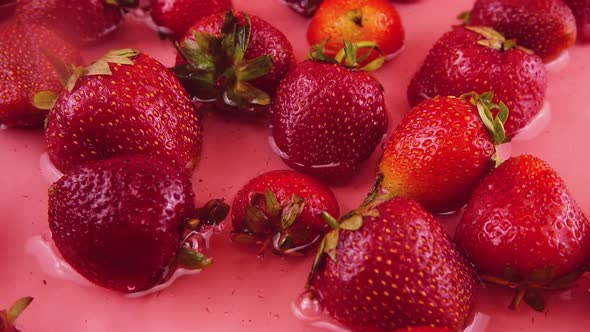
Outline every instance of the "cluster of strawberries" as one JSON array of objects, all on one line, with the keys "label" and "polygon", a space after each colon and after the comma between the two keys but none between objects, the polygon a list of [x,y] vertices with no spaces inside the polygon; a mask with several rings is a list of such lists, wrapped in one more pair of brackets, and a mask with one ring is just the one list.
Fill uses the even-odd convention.
[{"label": "cluster of strawberries", "polygon": [[[407,95],[412,108],[394,130],[384,146],[374,189],[358,208],[341,216],[337,200],[326,184],[341,183],[353,176],[379,145],[389,128],[383,87],[369,72],[384,65],[384,56],[394,55],[404,44],[403,24],[394,6],[385,0],[285,1],[299,12],[313,16],[308,32],[309,44],[315,44],[308,59],[296,64],[290,42],[283,33],[259,17],[231,10],[231,1],[152,0],[151,17],[174,40],[178,53],[175,67],[169,69],[139,50],[127,49],[112,51],[85,67],[75,45],[92,42],[115,30],[127,9],[138,6],[137,1],[111,0],[86,2],[25,0],[0,4],[0,17],[7,17],[0,27],[0,124],[6,126],[45,127],[48,152],[53,164],[66,174],[49,188],[49,224],[54,242],[64,259],[83,276],[98,285],[122,292],[144,291],[167,280],[177,267],[201,269],[212,261],[190,243],[194,234],[226,219],[230,207],[219,199],[196,209],[190,175],[200,161],[202,130],[199,112],[207,103],[219,111],[271,117],[273,143],[286,164],[296,171],[272,171],[253,179],[237,193],[232,208],[232,239],[288,255],[306,251],[317,242],[320,248],[305,287],[332,317],[352,328],[390,331],[409,327],[455,331],[464,327],[473,308],[478,279],[517,288],[513,308],[523,300],[540,311],[544,306],[541,290],[567,286],[584,272],[590,257],[590,224],[560,178],[545,162],[528,154],[504,160],[498,146],[508,142],[542,110],[547,86],[545,63],[556,58],[576,41],[590,39],[590,1],[560,0],[477,0],[472,11],[462,15],[464,22],[439,38],[409,85]],[[456,211],[466,205],[453,241],[432,214]],[[11,325],[18,314],[0,312],[0,328]],[[18,313],[31,301],[27,297],[15,305]],[[63,14],[77,19],[71,23],[60,19]]]}]

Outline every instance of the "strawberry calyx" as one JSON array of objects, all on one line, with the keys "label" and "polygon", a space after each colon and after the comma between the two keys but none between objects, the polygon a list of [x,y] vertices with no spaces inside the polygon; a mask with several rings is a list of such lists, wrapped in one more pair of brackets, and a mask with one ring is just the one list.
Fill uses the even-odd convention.
[{"label": "strawberry calyx", "polygon": [[[109,64],[134,65],[133,58],[139,55],[141,52],[133,49],[121,49],[119,50],[112,50],[108,52],[102,57],[95,62],[86,67],[72,65],[64,63],[61,59],[48,52],[43,51],[44,55],[55,69],[59,79],[67,91],[72,92],[77,82],[80,78],[85,76],[108,75],[113,75]],[[52,110],[60,93],[53,91],[41,91],[34,94],[32,105],[41,110]]]},{"label": "strawberry calyx", "polygon": [[[310,59],[330,63],[339,64],[349,69],[356,69],[369,72],[375,71],[383,66],[385,60],[383,53],[375,42],[371,41],[363,41],[353,43],[349,41],[344,41],[344,47],[332,57],[326,53],[326,44],[329,39],[325,39],[319,44],[312,46],[308,57]],[[370,58],[376,51],[378,55],[375,59]]]},{"label": "strawberry calyx", "polygon": [[480,35],[485,38],[478,41],[479,45],[503,52],[510,50],[514,48],[524,52],[528,54],[533,54],[535,53],[531,50],[518,45],[515,39],[508,39],[502,34],[492,28],[483,26],[466,26],[465,28],[470,31],[474,32]]},{"label": "strawberry calyx", "polygon": [[0,331],[4,332],[5,331],[9,332],[14,330],[14,323],[20,315],[30,304],[34,299],[31,297],[23,297],[15,302],[8,310],[0,310]]},{"label": "strawberry calyx", "polygon": [[585,272],[584,269],[577,270],[558,278],[555,278],[556,269],[552,265],[532,271],[525,279],[519,275],[513,268],[509,267],[505,269],[503,277],[493,276],[484,274],[479,276],[480,280],[489,283],[510,288],[516,291],[514,296],[508,308],[512,310],[517,310],[523,301],[536,311],[541,312],[545,310],[545,299],[543,295],[543,291],[561,290],[570,288]]},{"label": "strawberry calyx", "polygon": [[[480,95],[475,92],[466,93],[460,97],[468,101],[472,104],[477,107],[479,115],[489,133],[492,137],[496,150],[493,158],[495,161],[495,167],[498,167],[503,161],[499,151],[499,146],[509,141],[506,135],[505,124],[509,116],[509,108],[502,102],[497,104],[492,102],[494,94],[491,90]],[[496,112],[495,117],[492,111]]]},{"label": "strawberry calyx", "polygon": [[273,62],[271,56],[267,55],[248,60],[244,58],[247,51],[251,35],[251,18],[246,14],[241,18],[237,16],[234,11],[227,11],[224,16],[224,21],[219,37],[206,33],[194,32],[194,39],[186,38],[180,43],[175,43],[177,50],[187,63],[177,65],[172,69],[192,97],[199,102],[217,102],[235,108],[253,110],[262,109],[270,104],[271,98],[266,92],[248,83],[273,71]]},{"label": "strawberry calyx", "polygon": [[271,246],[276,253],[287,255],[295,254],[298,250],[318,240],[313,238],[310,243],[302,244],[309,236],[307,230],[299,230],[293,227],[294,224],[302,213],[305,206],[305,200],[297,195],[292,195],[280,202],[275,194],[269,188],[263,193],[253,193],[250,197],[250,205],[246,207],[246,215],[240,228],[244,231],[232,232],[232,240],[244,244],[257,244],[262,245],[259,254],[261,255]]},{"label": "strawberry calyx", "polygon": [[472,12],[470,11],[465,11],[459,14],[458,14],[456,18],[461,21],[461,24],[457,26],[467,26],[471,23],[472,17]]}]

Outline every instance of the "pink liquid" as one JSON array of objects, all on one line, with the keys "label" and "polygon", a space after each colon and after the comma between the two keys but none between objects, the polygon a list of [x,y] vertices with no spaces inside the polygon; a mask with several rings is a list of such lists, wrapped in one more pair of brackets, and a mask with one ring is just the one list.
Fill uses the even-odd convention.
[{"label": "pink liquid", "polygon": [[[35,296],[35,302],[17,322],[23,331],[103,332],[218,331],[347,331],[311,308],[301,308],[299,297],[313,258],[284,258],[268,254],[263,260],[256,257],[257,250],[239,246],[229,241],[228,228],[212,235],[209,253],[214,259],[212,266],[200,274],[184,276],[165,288],[139,298],[132,298],[99,288],[54,272],[61,266],[53,257],[39,254],[40,234],[47,234],[47,184],[59,176],[42,156],[46,151],[42,132],[9,129],[0,131],[0,192],[0,308],[23,296]],[[530,153],[547,160],[562,176],[586,213],[590,214],[590,162],[588,142],[590,130],[586,98],[590,84],[590,46],[577,45],[569,51],[569,59],[549,72],[550,83],[547,100],[551,107],[551,117],[525,132],[506,149],[513,155]],[[209,113],[204,120],[205,142],[202,161],[192,180],[200,204],[214,197],[224,197],[231,202],[237,190],[251,178],[269,170],[286,168],[269,143],[270,129],[264,120],[246,121]],[[466,330],[471,332],[540,331],[587,331],[590,324],[590,282],[584,277],[573,290],[549,294],[547,312],[536,313],[524,306],[516,312],[505,309],[513,293],[509,290],[490,286],[482,288],[473,322]],[[434,41],[454,23],[454,15],[470,7],[471,0],[446,1],[424,0],[415,4],[398,6],[406,27],[407,39],[405,49],[376,74],[384,87],[393,128],[409,108],[405,96],[407,84]],[[171,44],[159,40],[155,31],[131,17],[116,34],[86,53],[89,60],[113,48],[137,47],[168,65],[173,65],[174,52]],[[303,59],[307,51],[305,32],[308,21],[291,12],[278,1],[234,0],[236,7],[263,17],[285,32],[293,44],[298,59]],[[380,152],[376,151],[360,172],[349,184],[333,188],[344,212],[355,207],[371,188]],[[458,215],[439,217],[449,232],[453,231]]]}]

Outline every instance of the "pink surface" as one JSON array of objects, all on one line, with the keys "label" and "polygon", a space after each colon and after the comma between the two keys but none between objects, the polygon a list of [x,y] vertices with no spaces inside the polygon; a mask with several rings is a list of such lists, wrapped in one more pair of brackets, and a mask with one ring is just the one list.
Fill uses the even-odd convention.
[{"label": "pink surface", "polygon": [[[53,177],[43,154],[46,150],[43,133],[12,129],[0,131],[0,158],[2,162],[0,180],[0,307],[5,307],[20,296],[29,295],[36,299],[18,323],[24,332],[79,331],[97,332],[144,331],[322,331],[335,329],[320,317],[297,318],[292,307],[301,292],[312,259],[283,258],[269,255],[257,260],[255,251],[230,243],[227,230],[212,236],[210,253],[215,263],[203,273],[178,278],[170,287],[140,298],[130,298],[93,286],[69,273],[59,274],[60,266],[49,259],[40,236],[48,233],[47,216],[47,189]],[[563,177],[586,214],[590,213],[590,162],[588,143],[590,132],[587,97],[590,86],[590,46],[576,45],[562,63],[551,66],[548,96],[550,111],[545,113],[536,126],[515,140],[510,148],[513,154],[532,153],[548,161]],[[270,131],[266,122],[240,120],[209,113],[204,122],[204,146],[203,159],[193,178],[199,204],[213,197],[224,197],[231,202],[236,191],[251,178],[269,170],[287,168],[273,152],[268,141]],[[587,331],[590,324],[590,283],[586,276],[575,289],[549,295],[546,313],[535,313],[523,306],[517,313],[506,309],[512,292],[495,287],[482,289],[474,324],[467,331]],[[455,22],[455,14],[470,7],[471,0],[438,1],[424,0],[418,3],[398,6],[405,24],[407,39],[404,51],[376,74],[385,88],[388,109],[394,126],[409,108],[405,96],[406,86],[434,41]],[[130,18],[116,35],[86,54],[88,60],[112,48],[135,47],[147,52],[167,65],[173,64],[174,52],[170,44],[158,40],[156,33],[138,20]],[[234,0],[236,7],[260,16],[284,31],[292,42],[299,60],[306,55],[305,31],[308,22],[285,7],[277,0]],[[379,150],[350,184],[333,188],[344,212],[351,209],[365,196],[372,184]],[[452,230],[456,216],[440,218]]]}]

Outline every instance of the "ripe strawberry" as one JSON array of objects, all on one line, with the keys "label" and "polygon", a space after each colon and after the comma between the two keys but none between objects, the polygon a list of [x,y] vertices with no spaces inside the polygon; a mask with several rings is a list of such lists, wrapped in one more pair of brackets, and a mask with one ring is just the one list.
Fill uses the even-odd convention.
[{"label": "ripe strawberry", "polygon": [[193,204],[194,195],[189,177],[181,168],[176,167],[164,160],[140,155],[118,157],[88,163],[72,169],[49,189],[49,224],[54,242],[65,260],[84,277],[100,286],[123,292],[135,292],[148,289],[167,280],[174,271],[178,261],[187,268],[200,268],[210,263],[210,259],[188,248],[182,248],[186,223],[198,215]]},{"label": "ripe strawberry", "polygon": [[21,332],[13,325],[15,321],[26,308],[33,301],[33,297],[24,297],[15,302],[8,310],[0,310],[0,332]]},{"label": "ripe strawberry", "polygon": [[590,223],[570,194],[563,181],[549,165],[538,158],[528,155],[522,155],[508,160],[496,169],[481,183],[472,196],[456,231],[456,240],[479,270],[483,280],[509,285],[519,290],[512,307],[516,307],[522,298],[538,310],[543,310],[542,298],[539,294],[539,289],[564,286],[578,274],[577,270],[583,267],[590,258]]},{"label": "ripe strawberry", "polygon": [[507,136],[512,137],[530,121],[541,109],[544,102],[547,85],[547,76],[545,67],[540,58],[515,45],[514,40],[507,40],[493,29],[478,27],[456,28],[441,37],[430,51],[425,61],[412,80],[408,88],[408,102],[413,106],[426,99],[436,96],[456,96],[473,91],[481,94],[487,91],[494,91],[495,97],[494,102],[504,101],[512,113],[506,125]]},{"label": "ripe strawberry", "polygon": [[35,23],[45,25],[75,43],[89,43],[94,42],[116,30],[123,17],[123,8],[128,8],[137,6],[137,0],[100,0],[82,1],[60,0],[19,0],[16,10],[16,14],[21,21],[27,24]]},{"label": "ripe strawberry", "polygon": [[[357,48],[352,44],[346,43],[346,63],[342,65],[335,63],[323,53],[321,46],[310,55],[313,59],[304,61],[293,68],[282,81],[272,105],[273,116],[272,121],[274,143],[279,151],[282,159],[291,167],[301,172],[333,182],[341,182],[350,178],[358,169],[360,163],[368,158],[387,132],[388,126],[388,119],[385,107],[383,88],[375,78],[366,72],[354,69],[359,64],[356,58]],[[376,60],[368,65],[372,69],[383,61]]]},{"label": "ripe strawberry", "polygon": [[310,44],[318,44],[329,38],[326,44],[328,52],[335,52],[340,49],[344,41],[358,42],[363,41],[374,41],[384,54],[389,55],[395,53],[403,46],[404,38],[404,32],[400,16],[395,7],[386,0],[326,0],[320,6],[308,27],[307,38]]},{"label": "ripe strawberry", "polygon": [[585,42],[590,42],[590,0],[564,0],[566,4],[570,7],[576,20],[578,40]]},{"label": "ripe strawberry", "polygon": [[6,18],[13,16],[16,8],[17,2],[16,0],[0,0],[0,21]]},{"label": "ripe strawberry", "polygon": [[477,284],[473,269],[459,253],[440,224],[415,201],[402,198],[396,198],[380,203],[379,199],[344,217],[340,224],[334,224],[338,228],[326,235],[309,279],[310,292],[316,295],[321,305],[331,316],[355,330],[388,331],[420,324],[457,330],[465,325],[474,303],[474,292]]},{"label": "ripe strawberry", "polygon": [[307,17],[311,17],[315,13],[319,6],[324,0],[284,0],[282,1],[296,12],[302,15]]},{"label": "ripe strawberry", "polygon": [[200,19],[215,13],[229,10],[233,8],[231,0],[153,0],[151,8],[151,17],[157,25],[170,31],[174,38],[179,38],[183,37],[191,26]]},{"label": "ripe strawberry", "polygon": [[196,100],[203,102],[216,102],[218,107],[222,109],[254,110],[265,109],[270,103],[270,95],[274,95],[280,81],[295,63],[292,46],[284,34],[261,18],[241,12],[229,11],[208,16],[195,23],[189,30],[178,48],[180,52],[174,71],[188,91]]},{"label": "ripe strawberry", "polygon": [[571,10],[562,0],[477,0],[467,20],[469,24],[480,26],[488,26],[498,31],[507,37],[516,39],[519,45],[526,47],[532,50],[546,62],[550,61],[556,58],[564,51],[571,47],[576,42],[576,22]]},{"label": "ripe strawberry", "polygon": [[410,327],[406,329],[399,329],[394,332],[452,332],[452,331],[446,328],[432,327]]},{"label": "ripe strawberry", "polygon": [[77,49],[46,28],[36,25],[25,25],[11,21],[0,25],[0,125],[11,126],[41,127],[47,113],[36,108],[32,105],[33,97],[36,92],[62,88],[58,75],[43,52],[49,53],[68,62],[79,64],[82,60]]},{"label": "ripe strawberry", "polygon": [[324,211],[336,216],[339,215],[339,207],[332,191],[326,186],[312,178],[293,171],[272,171],[259,176],[251,180],[239,191],[234,200],[232,210],[233,230],[232,235],[235,242],[264,244],[262,250],[272,244],[274,250],[281,254],[288,254],[294,251],[304,250],[319,239],[330,229],[320,216]]},{"label": "ripe strawberry", "polygon": [[[67,87],[58,96],[54,107],[48,116],[46,136],[49,156],[57,168],[64,172],[73,166],[87,161],[108,158],[116,155],[138,153],[163,157],[182,167],[192,170],[199,159],[201,142],[201,126],[194,106],[174,75],[160,63],[143,53],[133,50],[110,51],[101,59],[87,68],[73,68],[73,73]],[[47,105],[37,106],[51,109],[52,103],[48,101]]]},{"label": "ripe strawberry", "polygon": [[[492,104],[493,94],[488,93],[481,96],[472,94],[461,97],[436,97],[420,103],[410,111],[396,128],[385,147],[379,170],[383,180],[382,185],[383,189],[392,194],[417,200],[429,211],[437,213],[455,211],[465,204],[473,191],[493,166],[492,160],[495,150],[494,146],[505,142],[505,133],[503,127],[508,111],[505,107]],[[489,111],[502,108],[502,114],[495,120]]]}]

